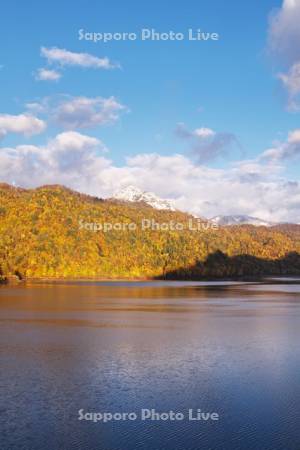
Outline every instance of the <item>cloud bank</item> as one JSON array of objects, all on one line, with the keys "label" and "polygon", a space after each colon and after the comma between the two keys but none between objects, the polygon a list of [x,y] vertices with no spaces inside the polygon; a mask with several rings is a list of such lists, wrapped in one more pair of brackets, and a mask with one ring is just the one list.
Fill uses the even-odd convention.
[{"label": "cloud bank", "polygon": [[[129,185],[135,185],[144,190],[152,191],[164,198],[173,199],[176,207],[199,216],[210,217],[220,214],[246,214],[272,221],[287,221],[300,222],[300,182],[285,180],[281,175],[281,169],[274,159],[269,157],[262,159],[238,162],[227,169],[215,169],[194,162],[188,157],[178,154],[163,156],[154,153],[137,155],[128,158],[123,166],[117,166],[108,158],[104,156],[105,146],[100,140],[72,131],[67,131],[59,134],[43,146],[21,145],[13,148],[5,147],[0,150],[0,170],[2,180],[11,183],[15,181],[19,186],[34,187],[43,184],[62,184],[79,191],[102,197],[109,197],[117,190]],[[298,139],[298,133],[291,133],[285,145],[293,145]]]}]

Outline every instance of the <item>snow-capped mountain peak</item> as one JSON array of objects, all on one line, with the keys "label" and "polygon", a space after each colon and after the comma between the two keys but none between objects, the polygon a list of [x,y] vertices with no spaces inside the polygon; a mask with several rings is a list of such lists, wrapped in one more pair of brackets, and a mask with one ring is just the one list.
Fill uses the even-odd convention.
[{"label": "snow-capped mountain peak", "polygon": [[274,225],[274,223],[263,220],[256,217],[254,217],[246,215],[220,215],[212,218],[210,220],[215,223],[222,226],[231,225],[237,225],[250,224],[256,226],[270,226]]},{"label": "snow-capped mountain peak", "polygon": [[171,200],[162,199],[155,194],[150,192],[143,191],[135,186],[130,185],[114,193],[112,198],[118,200],[129,202],[143,202],[151,206],[156,209],[161,210],[167,210],[176,211]]},{"label": "snow-capped mountain peak", "polygon": [[[172,201],[171,200],[163,199],[156,195],[156,193],[144,191],[137,187],[132,185],[128,186],[115,192],[112,198],[116,200],[127,202],[142,202],[154,208],[154,209],[175,211],[176,210]],[[242,225],[247,224],[257,226],[263,226],[270,227],[276,224],[256,217],[245,215],[218,215],[208,220],[221,226],[238,225]]]}]

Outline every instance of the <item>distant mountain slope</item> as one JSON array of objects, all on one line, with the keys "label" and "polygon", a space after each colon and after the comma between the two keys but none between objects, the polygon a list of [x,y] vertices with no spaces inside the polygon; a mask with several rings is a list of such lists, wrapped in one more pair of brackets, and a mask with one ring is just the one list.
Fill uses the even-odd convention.
[{"label": "distant mountain slope", "polygon": [[267,227],[275,225],[274,223],[270,222],[254,217],[246,215],[221,215],[211,218],[210,220],[222,226],[236,225],[251,224],[249,225],[260,226],[267,226]]},{"label": "distant mountain slope", "polygon": [[159,197],[155,194],[151,192],[142,191],[138,188],[131,185],[123,189],[114,193],[113,198],[117,200],[128,202],[142,202],[147,204],[158,210],[166,210],[175,211],[175,208],[170,200],[163,199]]},{"label": "distant mountain slope", "polygon": [[[16,274],[21,277],[58,277],[86,278],[91,277],[114,278],[165,277],[169,275],[173,277],[193,278],[275,274],[300,274],[300,225],[256,228],[250,225],[231,227],[210,227],[209,222],[200,222],[188,215],[178,211],[162,210],[151,208],[144,203],[121,202],[114,200],[105,200],[78,193],[61,186],[46,186],[29,190],[3,185],[0,188],[0,279]],[[201,224],[206,226],[196,228]]]}]

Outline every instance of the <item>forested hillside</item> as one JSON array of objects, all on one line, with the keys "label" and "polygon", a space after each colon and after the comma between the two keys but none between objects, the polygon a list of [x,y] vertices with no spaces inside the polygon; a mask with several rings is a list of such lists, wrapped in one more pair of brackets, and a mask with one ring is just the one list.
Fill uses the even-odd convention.
[{"label": "forested hillside", "polygon": [[[296,225],[272,227],[236,226],[221,227],[214,229],[208,227],[195,231],[186,227],[182,230],[172,230],[142,229],[141,224],[143,220],[153,220],[157,223],[187,223],[192,217],[180,212],[164,211],[156,210],[147,205],[126,203],[98,199],[74,192],[61,186],[45,186],[31,190],[20,189],[2,183],[0,187],[0,280],[15,273],[19,278],[60,277],[72,277],[131,278],[148,277],[193,278],[275,274],[300,274],[300,226]],[[106,232],[99,229],[99,224],[122,224],[123,230],[114,229]],[[137,225],[135,229],[129,229],[132,223]]]}]

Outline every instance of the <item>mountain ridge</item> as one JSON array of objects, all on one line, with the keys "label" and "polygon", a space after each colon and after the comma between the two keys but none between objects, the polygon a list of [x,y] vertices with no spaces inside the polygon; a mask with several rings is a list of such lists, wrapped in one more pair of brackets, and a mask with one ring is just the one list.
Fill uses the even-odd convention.
[{"label": "mountain ridge", "polygon": [[[118,201],[138,204],[142,203],[151,207],[159,210],[180,211],[174,205],[174,201],[169,199],[164,199],[149,191],[145,191],[133,185],[127,185],[126,187],[116,191],[114,193],[111,197],[105,198],[76,191],[66,186],[58,184],[48,184],[39,186],[35,188],[24,188],[8,184],[9,183],[0,183],[0,189],[12,190],[26,192],[24,191],[41,190],[48,188],[53,189],[63,190],[75,193],[81,197],[85,197],[95,201]],[[244,214],[218,215],[210,218],[206,218],[202,216],[197,216],[187,211],[181,211],[183,213],[195,218],[215,223],[221,226],[247,225],[272,227],[273,226],[287,224],[296,224],[292,222],[274,222]]]},{"label": "mountain ridge", "polygon": [[171,200],[161,198],[152,192],[142,190],[133,185],[129,185],[129,186],[117,191],[113,194],[112,199],[128,202],[134,202],[138,203],[143,202],[156,209],[162,210],[166,210],[175,211],[175,208]]},{"label": "mountain ridge", "polygon": [[[223,277],[232,276],[276,274],[298,274],[298,255],[300,255],[300,225],[289,225],[270,227],[256,227],[249,225],[213,228],[208,226],[195,231],[188,227],[189,220],[198,221],[191,216],[180,211],[160,210],[154,209],[143,203],[118,202],[85,195],[61,186],[44,186],[34,189],[7,188],[0,185],[0,280],[16,275],[23,278],[108,278],[112,279],[163,278],[172,273],[185,278]],[[143,230],[140,225],[143,220],[156,224],[184,224],[183,229],[148,227]],[[105,231],[104,224],[113,225]],[[293,253],[294,257],[286,258]],[[131,229],[130,224],[136,225]]]}]

